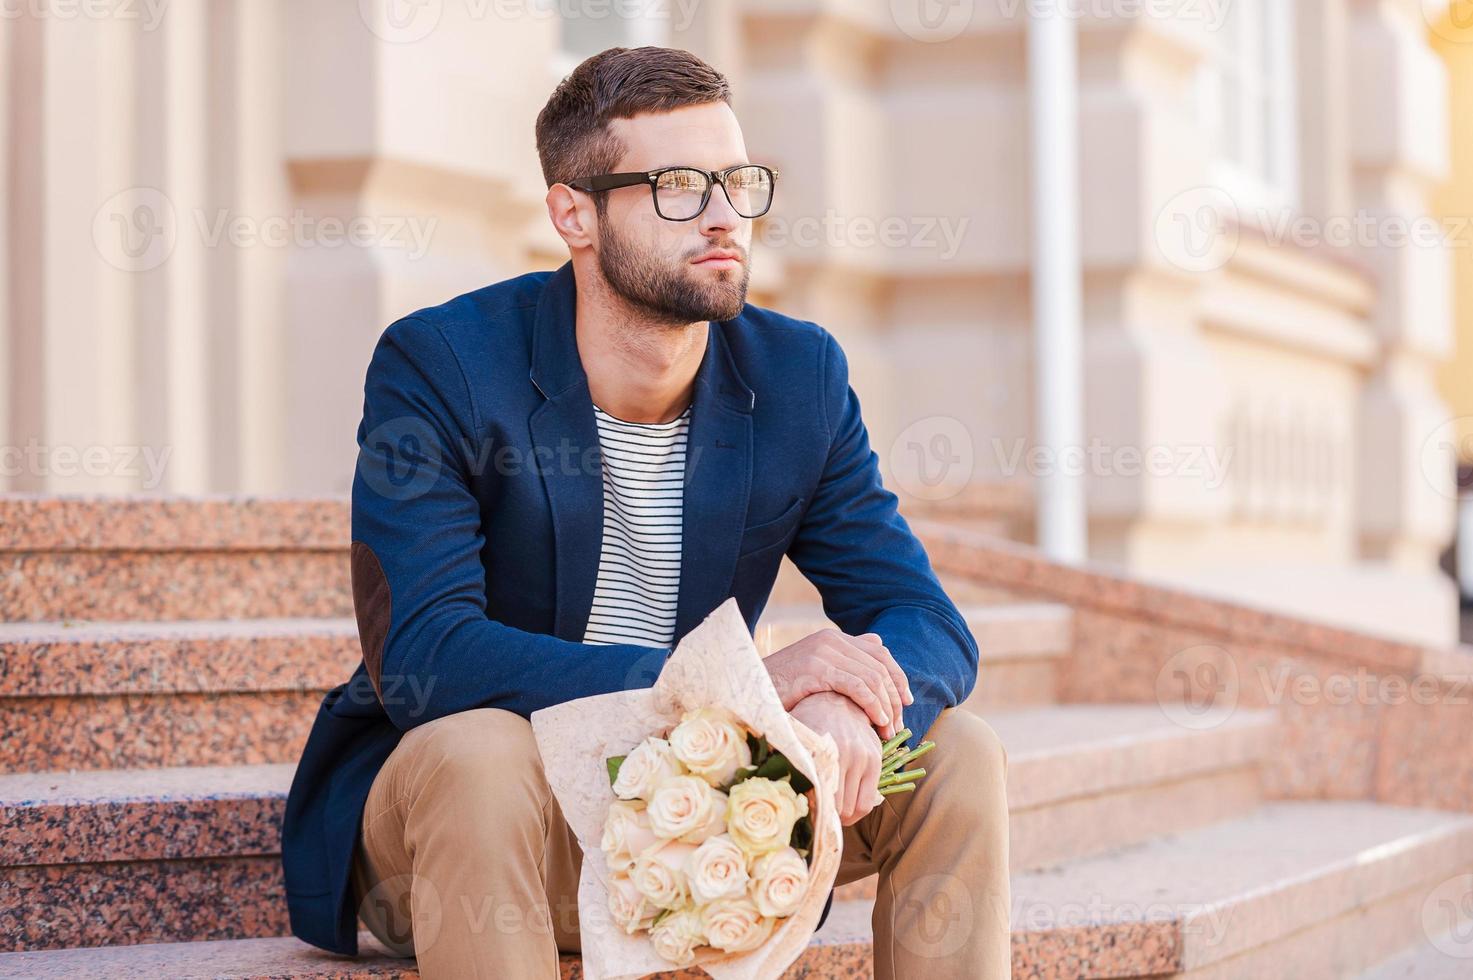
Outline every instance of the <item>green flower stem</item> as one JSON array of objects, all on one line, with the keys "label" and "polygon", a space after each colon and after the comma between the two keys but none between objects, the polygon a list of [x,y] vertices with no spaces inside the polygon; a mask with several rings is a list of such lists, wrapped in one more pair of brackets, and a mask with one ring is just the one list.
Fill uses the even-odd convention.
[{"label": "green flower stem", "polygon": [[882,755],[882,766],[887,765],[897,760],[907,754],[910,750],[909,745],[901,745],[887,755]]},{"label": "green flower stem", "polygon": [[883,796],[914,791],[917,783],[926,773],[924,767],[901,772],[905,765],[934,748],[934,743],[929,741],[912,750],[905,743],[912,733],[909,729],[903,729],[882,744],[882,766],[877,785],[878,792]]},{"label": "green flower stem", "polygon": [[887,762],[882,763],[881,776],[898,770],[935,747],[935,742],[925,742],[917,748],[894,758]]},{"label": "green flower stem", "polygon": [[912,733],[907,727],[899,731],[890,739],[884,742],[882,749],[882,759],[887,758],[899,749]]},{"label": "green flower stem", "polygon": [[925,741],[911,753],[911,758],[913,759],[918,757],[933,749],[936,743],[929,741]]},{"label": "green flower stem", "polygon": [[925,776],[926,772],[924,767],[883,776],[878,782],[881,789],[887,786],[916,781]]},{"label": "green flower stem", "polygon": [[879,766],[879,775],[884,775],[888,772],[895,772],[906,767],[910,763],[934,749],[935,745],[934,741],[924,741],[918,749],[914,749],[895,757],[888,762],[882,762]]}]

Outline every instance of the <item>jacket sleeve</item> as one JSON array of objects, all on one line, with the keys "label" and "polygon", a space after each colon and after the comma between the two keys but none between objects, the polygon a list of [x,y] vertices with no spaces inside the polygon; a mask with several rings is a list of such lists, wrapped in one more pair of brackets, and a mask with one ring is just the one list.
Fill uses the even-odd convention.
[{"label": "jacket sleeve", "polygon": [[405,730],[443,716],[478,707],[500,707],[527,717],[533,710],[581,697],[651,685],[672,650],[629,644],[584,644],[510,627],[487,617],[485,570],[479,555],[486,544],[467,454],[478,438],[474,408],[461,366],[438,328],[413,316],[390,325],[377,344],[366,376],[364,414],[358,432],[359,455],[352,486],[352,575],[354,603],[367,674],[392,723]]},{"label": "jacket sleeve", "polygon": [[830,439],[823,475],[787,554],[820,592],[826,616],[846,634],[878,633],[907,676],[915,701],[904,708],[904,722],[918,743],[944,707],[961,704],[976,684],[979,654],[976,641],[960,612],[942,588],[923,546],[898,510],[898,497],[883,486],[876,453],[871,449],[858,398],[849,383],[847,359],[837,341],[827,331],[822,380]]}]

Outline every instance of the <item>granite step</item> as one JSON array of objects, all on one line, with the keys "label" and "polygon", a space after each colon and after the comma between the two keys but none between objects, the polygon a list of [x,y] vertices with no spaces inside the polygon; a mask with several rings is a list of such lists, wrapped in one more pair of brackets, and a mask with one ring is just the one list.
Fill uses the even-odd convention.
[{"label": "granite step", "polygon": [[1275,801],[1240,818],[1150,840],[1058,866],[1014,874],[1012,881],[1014,975],[1049,977],[1134,977],[1160,974],[1203,980],[1254,977],[1349,977],[1424,938],[1422,910],[1428,895],[1450,878],[1473,870],[1473,816],[1360,801]]},{"label": "granite step", "polygon": [[[329,953],[288,937],[147,944],[0,954],[0,975],[40,980],[85,976],[106,977],[110,980],[154,980],[159,977],[226,978],[233,980],[412,980],[419,976],[413,960],[395,957],[367,930],[359,932],[359,957],[353,958]],[[825,926],[784,975],[791,978],[869,976],[872,947],[867,928],[869,903],[836,902]],[[579,956],[561,956],[561,976],[567,980],[582,978]],[[654,974],[654,978],[690,980],[709,976],[703,971],[688,970]]]},{"label": "granite step", "polygon": [[63,697],[320,690],[337,685],[351,673],[360,658],[358,635],[353,618],[305,618],[99,622],[0,622],[0,697]]},{"label": "granite step", "polygon": [[1367,969],[1356,980],[1462,980],[1473,975],[1473,874],[1449,874],[1423,893],[1420,908],[1422,935],[1416,943]]},{"label": "granite step", "polygon": [[351,618],[97,623],[0,623],[0,725],[17,736],[0,742],[0,772],[264,763],[296,761],[324,692],[349,677],[360,657],[356,628]]},{"label": "granite step", "polygon": [[[1263,799],[1261,768],[1281,730],[1274,711],[1239,711],[1220,725],[1200,730],[1186,729],[1167,719],[1154,705],[1071,705],[982,713],[1009,749],[1010,868],[1026,870],[1091,855],[1161,833],[1185,830],[1252,812]],[[843,898],[874,897],[875,880],[872,876],[839,889]]]},{"label": "granite step", "polygon": [[1272,710],[1237,711],[1221,724],[1202,729],[1185,728],[1166,717],[1156,705],[1075,704],[982,713],[1009,749],[1010,867],[1023,870],[1088,855],[1162,833],[1184,830],[1248,813],[1263,801],[1262,768],[1281,732],[1278,714]]},{"label": "granite step", "polygon": [[[1373,965],[1385,970],[1422,962],[1441,969],[1442,961],[1423,961],[1421,908],[1438,883],[1473,867],[1473,816],[1360,802],[1271,802],[1242,817],[1036,871],[1015,873],[1011,884],[1013,976],[1035,978],[1242,977],[1356,977]],[[0,955],[0,975],[11,976],[412,977],[412,962],[388,958],[378,944],[363,933],[363,958],[340,958],[287,938],[62,949]],[[828,921],[788,976],[868,975],[872,945],[870,902],[837,901]],[[939,956],[962,941],[973,918],[962,912],[926,936],[924,954]],[[1370,973],[1371,980],[1405,976],[1465,976],[1467,972],[1421,973]],[[579,976],[576,957],[563,957],[563,976]]]},{"label": "granite step", "polygon": [[[333,686],[355,667],[359,654],[356,626],[352,617],[322,618],[300,617],[208,620],[94,622],[78,621],[3,622],[0,630],[0,697],[99,696],[128,694],[256,692],[270,690],[315,690]],[[1009,606],[962,607],[993,679],[1005,664],[1048,661],[1069,652],[1072,616],[1066,606],[1044,603],[1017,603]],[[755,631],[756,646],[765,654],[833,624],[814,606],[768,606]]]},{"label": "granite step", "polygon": [[[360,659],[356,625],[350,617],[227,620],[0,623],[0,725],[16,736],[0,742],[0,772],[295,762],[324,692],[349,677]],[[1071,618],[1066,608],[1045,603],[967,609],[968,619],[981,647],[984,675],[970,706],[1047,704],[1053,700],[1057,661],[1069,650]],[[816,608],[770,607],[755,631],[760,648],[773,650],[830,624]]]},{"label": "granite step", "polygon": [[344,616],[352,613],[347,553],[343,550],[277,552],[235,549],[219,550],[100,552],[0,552],[0,621],[219,619],[282,616]]},{"label": "granite step", "polygon": [[[352,614],[348,559],[351,530],[347,497],[295,498],[239,495],[101,496],[15,493],[0,496],[0,622],[60,620],[148,620],[347,616]],[[770,602],[819,606],[819,593],[785,557]],[[963,576],[942,576],[948,592],[957,603],[991,603],[1007,600],[1007,592],[974,583]]]},{"label": "granite step", "polygon": [[[419,977],[412,961],[394,957],[365,930],[359,934],[359,957],[342,957],[310,946],[292,937],[202,941],[92,947],[0,954],[0,975],[42,980],[83,977],[105,977],[111,980],[155,980],[159,978],[229,978],[235,980],[359,980],[364,977],[403,980]],[[565,967],[564,976],[573,975]]]},{"label": "granite step", "polygon": [[[279,935],[286,928],[278,859],[280,821],[295,765],[281,764],[0,775],[0,935],[15,949]],[[1183,733],[1139,706],[1088,706],[1047,707],[990,717],[1009,748],[1013,867],[1020,869],[1069,858],[1143,836],[1238,814],[1258,801],[1256,767],[1275,730],[1271,715],[1245,713],[1213,731]],[[873,878],[846,886],[840,897],[846,900],[873,895]]]},{"label": "granite step", "polygon": [[[1270,712],[1242,712],[1221,726],[1202,732],[1185,731],[1163,722],[1145,706],[1071,705],[988,716],[1009,749],[1009,785],[1014,867],[1033,867],[1121,844],[1121,835],[1158,833],[1206,823],[1254,808],[1256,779],[1243,780],[1250,791],[1240,795],[1223,793],[1223,783],[1253,772],[1274,740],[1277,725]],[[274,853],[274,835],[294,764],[267,764],[31,773],[0,776],[0,866],[41,865]],[[1187,783],[1211,803],[1192,813],[1140,799],[1136,794],[1159,792],[1176,781]],[[1102,823],[1102,809],[1111,801],[1134,818],[1107,833],[1083,831]],[[1165,822],[1159,825],[1143,819],[1145,809],[1160,809]]]},{"label": "granite step", "polygon": [[347,499],[297,499],[227,496],[185,497],[105,497],[11,494],[0,496],[0,621],[220,619],[279,616],[342,616],[352,614],[347,553],[349,534]]},{"label": "granite step", "polygon": [[1473,939],[1465,916],[1463,925],[1457,935],[1439,937],[1421,942],[1362,973],[1356,980],[1465,980],[1473,975]]},{"label": "granite step", "polygon": [[280,823],[293,766],[210,767],[12,775],[0,777],[0,943],[9,950],[281,935],[288,931],[280,864]]}]

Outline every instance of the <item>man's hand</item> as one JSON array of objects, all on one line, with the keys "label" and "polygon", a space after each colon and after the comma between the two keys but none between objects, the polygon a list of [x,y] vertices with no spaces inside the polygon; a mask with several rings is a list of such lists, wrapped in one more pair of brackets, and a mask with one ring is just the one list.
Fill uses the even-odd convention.
[{"label": "man's hand", "polygon": [[858,706],[885,738],[893,736],[902,726],[902,707],[914,701],[905,674],[876,633],[850,636],[837,629],[829,628],[814,633],[767,656],[764,661],[784,708],[790,711],[804,698],[822,691],[831,691],[842,695]]},{"label": "man's hand", "polygon": [[867,815],[881,799],[877,787],[881,763],[881,742],[865,713],[845,695],[826,691],[807,696],[791,709],[792,716],[817,733],[828,733],[833,737],[838,747],[842,784],[837,800],[842,825],[848,826]]}]

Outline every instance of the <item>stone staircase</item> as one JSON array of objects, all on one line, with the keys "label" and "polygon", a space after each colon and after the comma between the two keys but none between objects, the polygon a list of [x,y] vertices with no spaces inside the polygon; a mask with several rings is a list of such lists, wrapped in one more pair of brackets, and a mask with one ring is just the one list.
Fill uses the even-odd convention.
[{"label": "stone staircase", "polygon": [[[1428,704],[1343,704],[1273,696],[1272,678],[1308,679],[1362,671],[1375,678],[1430,676],[1447,692],[1473,663],[1469,650],[1426,651],[1175,592],[1097,570],[1054,567],[1031,551],[964,528],[917,522],[937,567],[982,647],[980,683],[967,707],[986,716],[1009,746],[1014,977],[1473,977],[1473,773],[1467,760],[1473,717],[1449,695]],[[0,976],[412,977],[413,962],[389,958],[365,931],[358,960],[323,953],[289,936],[279,866],[279,825],[294,763],[323,692],[347,678],[359,658],[346,577],[347,508],[343,500],[50,498],[0,497],[0,883]],[[791,976],[868,974],[873,879],[843,888],[828,921]],[[812,588],[788,566],[757,631],[758,645],[771,650],[826,624]],[[1224,690],[1225,665],[1235,668],[1232,703],[1201,699],[1193,683]],[[575,957],[565,957],[565,975],[581,975]]]}]

